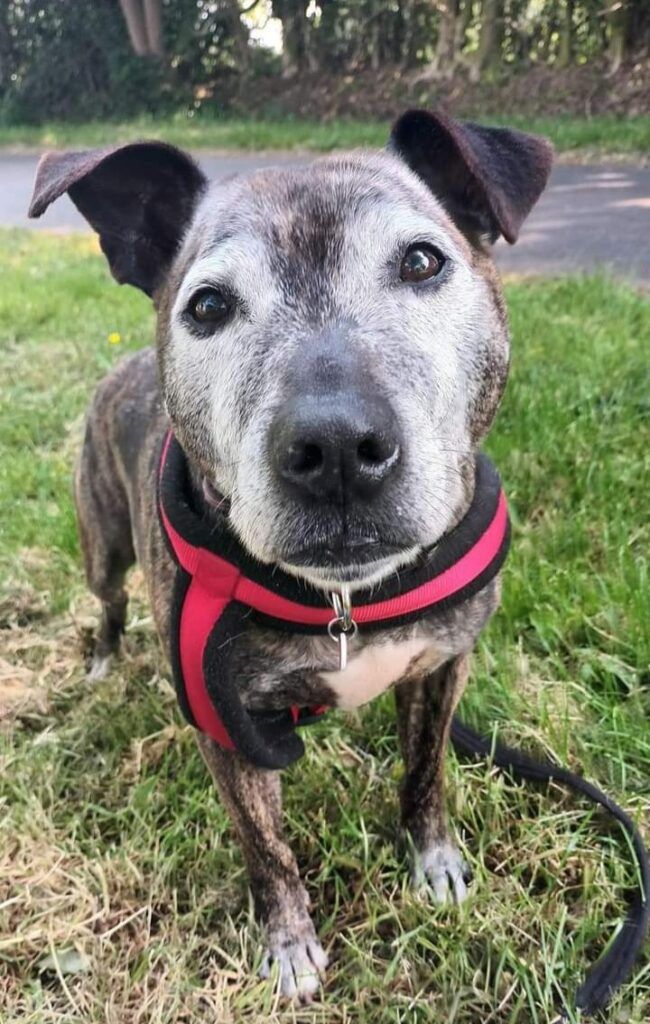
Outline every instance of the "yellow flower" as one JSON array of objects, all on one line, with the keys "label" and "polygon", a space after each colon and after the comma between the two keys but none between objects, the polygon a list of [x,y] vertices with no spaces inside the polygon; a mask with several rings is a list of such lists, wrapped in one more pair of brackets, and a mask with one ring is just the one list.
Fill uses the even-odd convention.
[{"label": "yellow flower", "polygon": [[121,343],[122,339],[121,335],[118,331],[113,331],[108,334],[108,340],[109,344],[113,345],[117,345]]}]

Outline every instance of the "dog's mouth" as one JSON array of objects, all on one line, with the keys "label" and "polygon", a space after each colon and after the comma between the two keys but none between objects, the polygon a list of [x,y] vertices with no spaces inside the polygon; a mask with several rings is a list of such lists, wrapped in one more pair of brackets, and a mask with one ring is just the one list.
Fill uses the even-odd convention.
[{"label": "dog's mouth", "polygon": [[[357,530],[353,533],[330,533],[313,543],[286,547],[277,553],[276,562],[285,571],[310,583],[320,589],[331,590],[342,584],[348,584],[355,589],[370,586],[413,561],[421,549],[419,545],[399,539],[382,537],[371,530]],[[205,475],[202,479],[202,493],[207,506],[226,518],[230,515],[231,500],[216,488]]]},{"label": "dog's mouth", "polygon": [[225,496],[209,481],[207,477],[203,477],[202,482],[202,490],[204,499],[209,506],[227,516],[230,511],[230,499]]},{"label": "dog's mouth", "polygon": [[398,555],[403,549],[395,544],[383,542],[375,538],[368,537],[349,541],[343,540],[339,543],[329,543],[325,545],[315,545],[289,551],[282,554],[282,561],[297,568],[308,567],[312,568],[341,569],[353,564],[361,566]]},{"label": "dog's mouth", "polygon": [[285,571],[304,579],[320,589],[336,589],[337,585],[348,584],[354,589],[373,585],[414,560],[421,548],[414,546],[406,546],[376,538],[360,537],[352,541],[348,539],[337,543],[330,542],[326,545],[305,547],[282,553],[279,563]]}]

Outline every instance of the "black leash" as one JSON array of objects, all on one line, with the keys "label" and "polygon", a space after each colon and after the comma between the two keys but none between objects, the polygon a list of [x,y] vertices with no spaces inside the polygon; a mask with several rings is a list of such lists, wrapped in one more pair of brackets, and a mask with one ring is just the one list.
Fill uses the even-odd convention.
[{"label": "black leash", "polygon": [[589,1016],[604,1008],[618,988],[630,975],[650,925],[650,859],[638,829],[628,814],[596,786],[565,768],[550,761],[536,761],[519,750],[482,736],[455,718],[452,725],[451,738],[455,749],[462,754],[488,760],[516,778],[543,782],[556,781],[584,795],[593,802],[606,810],[623,828],[630,840],[639,869],[639,883],[629,902],[623,926],[608,950],[589,970],[575,997],[576,1008]]}]

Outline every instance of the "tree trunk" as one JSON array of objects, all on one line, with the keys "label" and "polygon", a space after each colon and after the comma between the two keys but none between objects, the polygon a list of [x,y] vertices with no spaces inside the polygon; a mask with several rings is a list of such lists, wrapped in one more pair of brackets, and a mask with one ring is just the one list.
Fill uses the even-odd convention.
[{"label": "tree trunk", "polygon": [[481,7],[479,44],[472,75],[474,81],[480,80],[481,74],[486,70],[497,67],[500,62],[503,33],[503,0],[483,0]]},{"label": "tree trunk", "polygon": [[377,0],[372,0],[365,4],[365,20],[364,31],[359,37],[359,44],[357,61],[362,64],[368,63],[372,70],[377,71],[382,63],[382,34],[381,3],[377,3]]},{"label": "tree trunk", "polygon": [[525,11],[520,11],[517,17],[512,20],[510,25],[511,39],[511,44],[515,63],[518,70],[529,66],[531,61],[531,54],[533,50],[533,39],[536,26],[531,24],[525,16]]},{"label": "tree trunk", "polygon": [[409,68],[414,60],[416,45],[415,41],[416,29],[416,6],[414,0],[401,0],[399,7],[402,26],[402,31],[399,58],[400,65],[404,68]]},{"label": "tree trunk", "polygon": [[[418,73],[418,79],[429,80],[452,76],[457,60],[457,55],[464,40],[465,27],[460,31],[459,24],[465,26],[464,13],[461,18],[461,0],[436,0],[434,7],[438,15],[436,48],[432,60]],[[468,0],[470,8],[472,0]],[[459,39],[462,40],[459,47]]]},{"label": "tree trunk", "polygon": [[609,39],[607,55],[610,65],[610,73],[615,74],[619,69],[625,57],[627,29],[627,20],[628,12],[626,0],[620,0],[611,4],[606,13],[607,22],[609,31]]},{"label": "tree trunk", "polygon": [[283,71],[285,78],[294,75],[303,68],[305,59],[305,25],[302,23],[306,21],[304,0],[272,0],[272,14],[281,21],[283,38],[282,55]]},{"label": "tree trunk", "polygon": [[302,20],[302,40],[303,66],[306,66],[307,70],[312,73],[318,71],[318,55],[313,42],[314,28],[312,19],[307,18],[305,9]]},{"label": "tree trunk", "polygon": [[144,21],[147,35],[148,47],[148,53],[153,56],[160,58],[164,57],[164,48],[162,28],[161,0],[143,0],[144,6]]},{"label": "tree trunk", "polygon": [[140,0],[120,0],[120,5],[126,24],[131,44],[134,51],[137,56],[147,56],[149,52],[148,39],[143,10],[141,5]]},{"label": "tree trunk", "polygon": [[456,39],[458,8],[457,0],[442,0],[437,6],[439,16],[438,35],[434,64],[439,73],[446,75],[451,75],[454,69],[456,53]]},{"label": "tree trunk", "polygon": [[7,18],[8,14],[6,7],[0,11],[0,91],[4,91],[8,86],[10,81],[11,69],[14,64],[12,50],[12,40]]},{"label": "tree trunk", "polygon": [[457,55],[461,54],[465,45],[467,32],[471,23],[473,11],[473,4],[472,0],[464,0],[461,5],[460,0],[457,0],[457,6],[459,10],[459,15],[456,19],[456,28],[455,51]]},{"label": "tree trunk", "polygon": [[573,28],[574,0],[565,0],[562,20],[560,30],[560,41],[557,59],[556,63],[558,68],[566,68],[572,63],[574,38]]},{"label": "tree trunk", "polygon": [[627,27],[627,50],[637,50],[641,51],[646,47],[650,47],[650,7],[645,0],[632,0],[628,4]]},{"label": "tree trunk", "polygon": [[242,13],[252,10],[254,5],[248,4],[243,11],[239,4],[238,0],[223,0],[221,5],[226,23],[228,35],[232,42],[233,52],[239,72],[242,76],[248,75],[250,54],[249,43],[249,31],[242,18]]}]

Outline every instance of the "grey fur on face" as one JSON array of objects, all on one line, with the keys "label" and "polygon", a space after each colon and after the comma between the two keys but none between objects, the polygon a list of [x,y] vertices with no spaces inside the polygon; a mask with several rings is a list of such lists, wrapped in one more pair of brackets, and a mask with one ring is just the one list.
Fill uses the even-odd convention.
[{"label": "grey fur on face", "polygon": [[[200,202],[170,276],[159,322],[159,355],[164,398],[179,439],[210,481],[230,501],[230,523],[248,549],[263,562],[276,562],[324,587],[332,581],[333,567],[292,565],[292,550],[320,533],[325,548],[340,534],[369,534],[399,550],[393,555],[363,566],[343,565],[338,574],[362,585],[386,576],[437,541],[458,518],[470,495],[472,454],[492,418],[505,383],[510,348],[502,305],[470,245],[420,179],[395,155],[361,153],[318,160],[305,169],[265,171],[212,186]],[[319,376],[341,373],[341,388],[356,379],[391,403],[404,441],[399,473],[364,518],[363,512],[307,510],[278,488],[269,457],[268,435],[276,412],[294,392],[296,378],[320,388]],[[224,288],[237,299],[236,314],[209,337],[197,337],[184,316],[189,299],[205,286]],[[446,260],[441,274],[421,288],[399,280],[398,269],[404,253],[415,243],[429,243]],[[486,393],[483,381],[488,368],[492,385]]]}]

